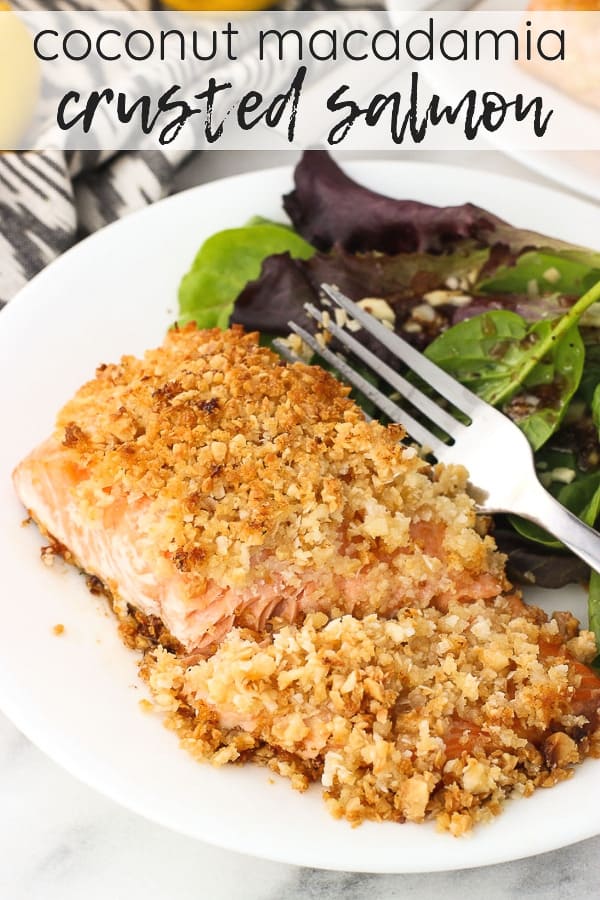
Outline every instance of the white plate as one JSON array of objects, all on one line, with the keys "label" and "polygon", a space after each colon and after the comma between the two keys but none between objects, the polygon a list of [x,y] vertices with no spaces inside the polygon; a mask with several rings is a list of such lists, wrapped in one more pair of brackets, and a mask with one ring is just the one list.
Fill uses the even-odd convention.
[{"label": "white plate", "polygon": [[[571,781],[508,804],[504,814],[466,839],[454,839],[427,825],[366,824],[357,829],[328,817],[317,788],[302,796],[281,779],[274,784],[266,770],[249,766],[216,770],[193,762],[155,716],[142,713],[137,703],[144,692],[136,674],[136,656],[121,645],[113,618],[102,599],[91,597],[79,575],[60,566],[48,570],[39,560],[40,539],[34,527],[19,527],[24,514],[13,492],[9,475],[19,459],[50,431],[57,409],[100,363],[159,344],[175,314],[177,285],[202,240],[218,229],[241,224],[253,214],[281,218],[280,196],[293,184],[290,169],[277,169],[224,179],[183,193],[111,225],[71,250],[31,282],[0,316],[0,562],[0,706],[19,728],[47,754],[81,780],[147,818],[216,845],[275,860],[318,867],[375,872],[432,871],[489,864],[546,851],[600,833],[600,804],[590,801],[600,790],[600,762],[587,761]],[[598,211],[580,201],[521,182],[462,169],[411,163],[349,163],[348,171],[364,183],[390,194],[445,204],[473,201],[514,222],[577,242],[598,242]],[[583,609],[583,593],[574,589],[549,602]],[[59,622],[65,625],[65,634],[57,638],[51,629]]]},{"label": "white plate", "polygon": [[529,152],[507,147],[502,147],[505,153],[528,168],[568,189],[575,191],[590,200],[600,201],[600,151],[551,151]]}]

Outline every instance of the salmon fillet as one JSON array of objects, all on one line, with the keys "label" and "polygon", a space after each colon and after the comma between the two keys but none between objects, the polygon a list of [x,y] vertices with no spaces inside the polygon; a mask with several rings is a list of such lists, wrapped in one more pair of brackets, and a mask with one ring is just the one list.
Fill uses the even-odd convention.
[{"label": "salmon fillet", "polygon": [[242,329],[202,331],[190,326],[169,332],[162,346],[139,359],[127,355],[119,364],[102,365],[58,415],[55,432],[15,468],[14,483],[22,502],[42,530],[66,548],[72,562],[105,583],[121,616],[130,608],[158,618],[187,651],[209,650],[236,624],[262,631],[269,620],[292,623],[310,613],[392,616],[401,606],[445,608],[449,602],[495,597],[507,587],[501,558],[491,538],[478,534],[473,504],[465,491],[466,473],[461,467],[428,466],[412,449],[399,445],[402,429],[367,421],[339,382],[319,367],[300,364],[287,365]]}]

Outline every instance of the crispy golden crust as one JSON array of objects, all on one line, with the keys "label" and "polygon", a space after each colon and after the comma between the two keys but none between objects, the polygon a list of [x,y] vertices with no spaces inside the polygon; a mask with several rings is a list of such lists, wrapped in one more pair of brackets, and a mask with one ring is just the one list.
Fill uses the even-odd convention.
[{"label": "crispy golden crust", "polygon": [[524,606],[516,597],[504,597],[492,603],[450,604],[447,614],[435,609],[400,611],[396,620],[344,618],[329,620],[321,612],[308,617],[301,627],[289,626],[268,638],[234,628],[210,660],[188,661],[160,649],[148,655],[143,669],[159,708],[167,712],[167,724],[178,732],[184,746],[197,758],[218,765],[255,757],[289,776],[301,790],[308,780],[320,780],[330,812],[357,824],[366,819],[419,822],[434,817],[440,827],[458,835],[500,811],[503,802],[510,794],[525,795],[571,776],[573,765],[590,755],[600,756],[600,681],[575,658],[579,650],[587,660],[596,650],[590,632],[573,633],[566,648],[556,620],[548,621],[542,611]]},{"label": "crispy golden crust", "polygon": [[[473,504],[465,493],[466,473],[459,467],[429,469],[413,451],[398,445],[401,428],[365,422],[361,411],[347,396],[347,389],[319,367],[283,364],[277,355],[258,345],[257,334],[245,334],[242,329],[199,331],[191,326],[170,332],[161,348],[147,352],[142,360],[125,356],[119,365],[100,366],[95,379],[82,387],[59,415],[57,436],[82,475],[73,489],[79,508],[92,519],[110,515],[110,504],[146,502],[139,514],[140,531],[157,556],[170,560],[185,577],[192,595],[200,595],[209,578],[222,586],[242,587],[262,580],[269,582],[279,566],[291,588],[302,586],[306,572],[327,570],[330,577],[352,577],[369,565],[375,584],[394,578],[394,553],[408,585],[439,578],[442,591],[447,572],[494,572],[502,582],[502,559],[495,554],[493,542],[476,534]],[[406,556],[420,542],[413,528],[437,522],[445,561],[428,558],[407,572]]]}]

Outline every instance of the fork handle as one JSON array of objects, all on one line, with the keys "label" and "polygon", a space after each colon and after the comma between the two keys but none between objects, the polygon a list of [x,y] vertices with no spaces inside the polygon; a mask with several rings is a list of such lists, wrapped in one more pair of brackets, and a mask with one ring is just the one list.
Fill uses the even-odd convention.
[{"label": "fork handle", "polygon": [[525,496],[519,499],[524,502],[523,508],[518,504],[520,508],[513,511],[533,522],[557,538],[576,555],[589,565],[591,569],[600,572],[600,533],[584,523],[562,505],[547,491],[538,483],[532,491],[528,490]]}]

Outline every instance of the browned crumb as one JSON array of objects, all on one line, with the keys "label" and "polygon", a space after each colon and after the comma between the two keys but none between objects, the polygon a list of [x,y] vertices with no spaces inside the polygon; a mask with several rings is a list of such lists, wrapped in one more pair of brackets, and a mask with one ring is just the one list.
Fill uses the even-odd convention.
[{"label": "browned crumb", "polygon": [[43,563],[49,567],[53,566],[57,558],[62,559],[67,562],[72,562],[72,556],[69,550],[61,543],[42,529],[41,529],[50,542],[49,544],[42,547],[40,551],[40,557]]},{"label": "browned crumb", "polygon": [[433,590],[442,598],[479,587],[489,597],[506,589],[502,560],[491,538],[478,534],[474,505],[466,492],[466,472],[461,466],[428,467],[412,449],[401,446],[402,427],[367,421],[342,384],[318,366],[282,366],[279,357],[241,329],[199,331],[191,326],[168,334],[162,347],[147,352],[142,360],[126,355],[119,364],[100,366],[95,379],[84,385],[58,415],[55,437],[62,455],[86,470],[86,476],[71,487],[80,515],[90,523],[133,496],[143,499],[144,533],[155,555],[170,563],[191,596],[205,594],[208,583],[241,591],[263,580],[268,584],[285,561],[285,583],[295,595],[305,587],[310,572],[321,573],[311,581],[311,608],[328,607],[336,584],[359,589],[353,613],[373,612],[370,598],[377,593],[378,609],[397,608],[399,592],[407,605],[426,605]]},{"label": "browned crumb", "polygon": [[48,567],[52,567],[54,564],[56,555],[54,549],[51,545],[47,545],[42,547],[40,551],[40,557],[42,562]]},{"label": "browned crumb", "polygon": [[[155,647],[163,647],[173,652],[183,655],[183,646],[170,633],[159,618],[147,615],[131,607],[127,607],[126,612],[122,612],[118,606],[113,600],[113,607],[120,619],[119,630],[124,643],[132,649],[145,651]],[[110,592],[105,588],[105,592],[110,599]]]},{"label": "browned crumb", "polygon": [[91,593],[96,596],[105,596],[110,597],[110,593],[102,581],[97,576],[86,574],[86,586]]},{"label": "browned crumb", "polygon": [[58,636],[63,635],[65,631],[65,627],[63,624],[59,623],[55,625],[54,625],[52,630],[54,635]]},{"label": "browned crumb", "polygon": [[302,626],[288,626],[266,637],[236,627],[210,659],[189,661],[160,648],[147,654],[142,671],[169,726],[177,732],[183,746],[197,758],[217,765],[252,759],[289,778],[296,789],[305,790],[312,781],[321,781],[328,811],[357,825],[366,819],[418,822],[434,818],[439,827],[457,836],[499,813],[509,795],[529,796],[536,787],[548,787],[571,776],[573,766],[587,756],[600,756],[600,682],[574,655],[580,649],[587,658],[594,638],[586,631],[575,633],[572,619],[548,619],[539,609],[527,607],[515,596],[491,602],[451,603],[446,613],[434,608],[402,610],[394,621],[371,615],[360,621],[350,616],[330,620],[322,613],[310,615]]}]

